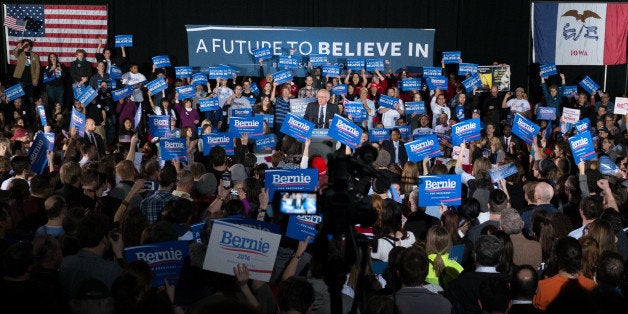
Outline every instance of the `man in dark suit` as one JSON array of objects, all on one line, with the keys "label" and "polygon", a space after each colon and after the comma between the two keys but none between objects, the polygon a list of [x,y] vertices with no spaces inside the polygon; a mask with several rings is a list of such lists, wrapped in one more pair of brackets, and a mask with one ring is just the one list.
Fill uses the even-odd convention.
[{"label": "man in dark suit", "polygon": [[513,274],[510,286],[513,299],[511,300],[512,304],[509,313],[527,313],[529,314],[542,313],[542,311],[533,307],[532,300],[537,290],[539,278],[535,268],[529,265],[523,265]]},{"label": "man in dark suit", "polygon": [[400,139],[400,132],[398,128],[393,128],[390,132],[390,139],[382,141],[382,145],[383,149],[389,153],[391,157],[391,163],[395,163],[403,168],[404,164],[408,160],[407,153],[405,149],[405,142]]},{"label": "man in dark suit", "polygon": [[94,120],[90,118],[86,118],[85,127],[84,142],[93,144],[96,147],[98,154],[99,159],[105,156],[105,144],[102,138],[99,134],[95,133],[96,125]]},{"label": "man in dark suit", "polygon": [[338,106],[329,103],[330,98],[330,94],[328,90],[322,89],[317,92],[317,101],[308,104],[303,118],[311,122],[315,123],[316,128],[329,128],[330,121],[332,120],[335,114],[339,114]]}]

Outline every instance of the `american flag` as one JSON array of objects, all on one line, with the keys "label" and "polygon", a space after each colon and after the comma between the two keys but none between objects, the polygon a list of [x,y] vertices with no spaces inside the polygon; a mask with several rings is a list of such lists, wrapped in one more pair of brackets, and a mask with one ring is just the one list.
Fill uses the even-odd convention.
[{"label": "american flag", "polygon": [[67,65],[76,58],[75,53],[77,49],[85,49],[88,61],[95,62],[95,55],[99,39],[107,39],[107,6],[73,5],[43,5],[21,4],[5,4],[4,8],[7,16],[26,21],[25,32],[19,31],[9,28],[6,39],[7,61],[13,64],[17,63],[12,51],[23,38],[31,39],[33,43],[33,51],[39,55],[42,62],[46,65],[49,53],[56,53],[60,61]]},{"label": "american flag", "polygon": [[5,17],[4,24],[7,28],[18,31],[23,32],[25,31],[26,23],[26,21],[19,19],[19,20],[11,16],[7,15]]}]

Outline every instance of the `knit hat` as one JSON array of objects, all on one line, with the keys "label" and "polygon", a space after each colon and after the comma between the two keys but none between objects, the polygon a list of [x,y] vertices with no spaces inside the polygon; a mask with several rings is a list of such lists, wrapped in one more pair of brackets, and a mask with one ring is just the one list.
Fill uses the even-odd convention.
[{"label": "knit hat", "polygon": [[231,180],[232,184],[236,184],[243,183],[247,176],[246,174],[245,167],[241,164],[236,164],[232,166],[231,166],[229,170],[231,173]]},{"label": "knit hat", "polygon": [[391,159],[391,158],[390,154],[386,151],[384,150],[380,150],[377,157],[375,162],[374,165],[375,168],[383,168],[383,167],[387,168],[390,163]]},{"label": "knit hat", "polygon": [[317,169],[318,171],[318,175],[320,176],[327,175],[328,168],[326,163],[324,159],[322,157],[318,156],[312,159],[312,167]]},{"label": "knit hat", "polygon": [[199,180],[195,182],[194,186],[198,193],[202,195],[208,195],[213,192],[217,190],[217,184],[215,175],[211,173],[206,173],[201,176]]}]

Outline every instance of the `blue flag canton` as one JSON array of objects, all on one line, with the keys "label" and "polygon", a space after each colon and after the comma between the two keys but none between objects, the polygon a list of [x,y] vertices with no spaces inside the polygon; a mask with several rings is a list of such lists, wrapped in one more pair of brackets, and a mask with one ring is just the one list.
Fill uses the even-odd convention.
[{"label": "blue flag canton", "polygon": [[8,36],[25,37],[23,38],[36,37],[45,37],[45,32],[44,5],[29,5],[7,4],[6,7],[6,15],[19,19],[26,20],[26,31],[24,32],[9,29]]}]

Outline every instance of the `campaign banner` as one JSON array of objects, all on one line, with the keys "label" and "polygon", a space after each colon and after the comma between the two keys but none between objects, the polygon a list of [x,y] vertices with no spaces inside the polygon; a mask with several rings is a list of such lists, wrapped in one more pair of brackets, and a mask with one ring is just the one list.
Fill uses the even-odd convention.
[{"label": "campaign banner", "polygon": [[563,91],[563,97],[567,97],[576,96],[578,92],[577,85],[567,85],[569,86],[564,86]]},{"label": "campaign banner", "polygon": [[405,103],[405,111],[406,115],[419,114],[425,114],[426,112],[425,102],[423,101],[418,101],[414,102],[409,102]]},{"label": "campaign banner", "polygon": [[624,115],[628,114],[628,98],[621,97],[617,97],[616,96],[614,105],[613,114]]},{"label": "campaign banner", "polygon": [[344,104],[344,110],[347,115],[351,115],[352,120],[355,122],[361,122],[367,119],[368,115],[367,111],[362,103],[358,101],[350,101],[345,103]]},{"label": "campaign banner", "polygon": [[446,90],[447,90],[448,86],[448,78],[444,76],[431,76],[426,79],[426,83],[430,91],[431,90],[436,90],[437,88],[441,90],[441,91]]},{"label": "campaign banner", "polygon": [[514,174],[518,173],[518,169],[514,163],[507,163],[509,164],[502,165],[497,168],[491,169],[488,170],[490,176],[493,182],[495,183],[502,179],[505,179],[510,176]]},{"label": "campaign banner", "polygon": [[463,86],[465,87],[465,91],[467,92],[471,92],[475,86],[476,88],[477,86],[477,90],[482,90],[483,86],[482,87],[482,82],[480,76],[476,74],[475,74],[470,77],[462,81]]},{"label": "campaign banner", "polygon": [[405,140],[407,140],[411,138],[412,132],[411,127],[407,125],[405,126],[394,126],[399,130],[400,134],[400,137]]},{"label": "campaign banner", "polygon": [[115,35],[114,39],[115,43],[115,48],[126,47],[132,47],[133,45],[133,35],[131,34],[127,34],[123,35]]},{"label": "campaign banner", "polygon": [[253,113],[252,108],[230,108],[230,112],[232,117],[251,117]]},{"label": "campaign banner", "polygon": [[257,149],[272,148],[276,147],[276,141],[275,134],[268,134],[263,136],[262,136],[255,139],[255,145]]},{"label": "campaign banner", "polygon": [[257,114],[254,116],[260,116],[262,117],[264,122],[266,122],[266,123],[270,128],[274,127],[274,115],[272,114]]},{"label": "campaign banner", "polygon": [[[121,80],[122,78],[122,71],[118,66],[111,64],[108,69],[108,72],[110,79],[115,80]],[[116,87],[111,87],[114,88]]]},{"label": "campaign banner", "polygon": [[148,264],[152,271],[153,276],[152,281],[152,287],[164,286],[164,280],[167,280],[170,285],[176,285],[179,279],[180,274],[183,267],[185,258],[189,256],[189,246],[188,241],[172,241],[168,242],[160,242],[125,248],[124,252],[127,263],[137,260],[143,260]]},{"label": "campaign banner", "polygon": [[118,101],[127,97],[131,96],[133,91],[133,87],[131,86],[125,86],[119,89],[111,91],[113,101],[117,102]]},{"label": "campaign banner", "polygon": [[254,117],[229,117],[228,124],[230,133],[234,135],[239,137],[243,134],[263,134],[263,118],[256,116]]},{"label": "campaign banner", "polygon": [[461,51],[448,51],[442,53],[442,57],[444,64],[456,64],[460,63],[461,57]]},{"label": "campaign banner", "polygon": [[293,239],[300,241],[305,241],[309,235],[311,244],[314,240],[314,239],[318,233],[317,227],[322,221],[322,216],[318,215],[290,215],[286,232],[286,236]]},{"label": "campaign banner", "polygon": [[97,92],[91,87],[89,86],[85,89],[84,89],[82,93],[77,100],[81,103],[85,105],[87,107],[97,96]]},{"label": "campaign banner", "polygon": [[468,63],[461,63],[459,64],[458,75],[460,76],[464,76],[468,74],[472,75],[476,75],[478,72],[478,64]]},{"label": "campaign banner", "polygon": [[4,92],[7,98],[7,101],[12,101],[16,99],[25,95],[25,93],[20,83],[17,84],[12,86],[8,88],[6,88]]},{"label": "campaign banner", "polygon": [[209,79],[227,79],[231,78],[233,74],[230,68],[220,66],[216,67],[208,67],[208,75]]},{"label": "campaign banner", "polygon": [[192,86],[201,85],[206,85],[208,82],[207,76],[203,73],[194,73],[192,76],[192,80],[191,84]]},{"label": "campaign banner", "polygon": [[331,139],[328,135],[328,129],[316,128],[312,131],[311,139],[321,139],[326,140]]},{"label": "campaign banner", "polygon": [[272,74],[273,80],[274,81],[279,85],[284,83],[291,82],[293,79],[292,72],[289,70],[284,70],[282,71],[276,72]]},{"label": "campaign banner", "polygon": [[562,120],[567,123],[574,123],[580,120],[580,109],[564,108],[562,110]]},{"label": "campaign banner", "polygon": [[38,105],[37,107],[36,105],[37,112],[40,118],[41,124],[42,126],[46,126],[47,124],[46,113],[45,109],[43,105]]},{"label": "campaign banner", "polygon": [[554,107],[538,107],[537,119],[540,120],[555,120],[556,118],[556,113],[557,109]]},{"label": "campaign banner", "polygon": [[152,61],[156,68],[161,68],[170,67],[171,65],[170,60],[168,55],[158,55],[160,56],[156,56],[152,57]]},{"label": "campaign banner", "polygon": [[592,129],[592,126],[590,121],[589,118],[585,118],[573,124],[572,127],[576,129],[578,133],[582,132],[589,131]]},{"label": "campaign banner", "polygon": [[187,151],[186,138],[162,138],[159,143],[160,144],[161,160],[167,161],[176,160],[183,161],[187,161]]},{"label": "campaign banner", "polygon": [[580,86],[584,89],[591,95],[593,95],[596,91],[600,89],[600,86],[588,76],[585,76],[579,83]]},{"label": "campaign banner", "polygon": [[32,142],[27,154],[30,159],[30,162],[32,171],[38,174],[42,174],[46,167],[48,161],[47,158],[47,154],[50,144],[47,138],[42,132],[38,132],[35,138]]},{"label": "campaign banner", "polygon": [[419,79],[415,78],[405,78],[401,80],[401,90],[404,91],[421,90],[421,82]]},{"label": "campaign banner", "polygon": [[190,225],[190,232],[191,230],[193,236],[193,240],[195,243],[202,244],[202,237],[203,233],[206,228],[206,222],[201,222],[194,224]]},{"label": "campaign banner", "polygon": [[428,135],[420,136],[412,142],[405,143],[404,146],[407,153],[408,159],[413,162],[420,162],[427,157],[431,158],[441,156],[444,154],[440,149],[440,145],[437,136],[433,134]]},{"label": "campaign banner", "polygon": [[337,114],[336,113],[329,126],[328,136],[352,148],[355,148],[359,146],[362,132],[362,130],[359,126],[345,118]]},{"label": "campaign banner", "polygon": [[278,63],[279,67],[288,68],[286,69],[297,68],[299,65],[299,60],[289,55],[286,56],[282,55],[283,56],[279,56],[279,61]]},{"label": "campaign banner", "polygon": [[603,155],[599,157],[600,170],[600,173],[604,175],[613,176],[617,175],[619,173],[620,169],[615,162],[612,161],[609,156],[605,155]]},{"label": "campaign banner", "polygon": [[426,78],[432,76],[442,76],[442,68],[440,67],[434,67],[428,66],[422,68],[423,77]]},{"label": "campaign banner", "polygon": [[270,169],[266,170],[264,184],[265,184],[265,188],[269,190],[269,200],[272,202],[275,190],[296,191],[315,191],[318,187],[318,170],[313,168],[307,168],[305,169]]},{"label": "campaign banner", "polygon": [[259,88],[255,82],[251,82],[250,85],[250,90],[253,94],[258,95],[260,94],[260,92]]},{"label": "campaign banner", "polygon": [[347,94],[347,88],[348,88],[346,84],[338,84],[334,86],[331,89],[330,93],[333,95],[338,95]]},{"label": "campaign banner", "polygon": [[324,76],[335,77],[340,76],[340,66],[336,65],[323,65],[322,68],[322,76]]},{"label": "campaign banner", "polygon": [[572,136],[568,139],[574,160],[577,165],[581,160],[584,161],[594,159],[596,158],[596,154],[590,132],[585,131]]},{"label": "campaign banner", "polygon": [[226,132],[224,133],[217,133],[203,134],[202,136],[203,148],[203,152],[204,156],[208,156],[212,147],[216,146],[222,146],[229,156],[234,154],[234,142],[232,134]]},{"label": "campaign banner", "polygon": [[268,282],[272,274],[281,236],[281,235],[228,223],[218,220],[213,222],[212,229],[202,269],[230,275],[234,274],[233,268],[240,264],[245,264],[249,271],[249,277],[250,279]]},{"label": "campaign banner", "polygon": [[401,99],[381,94],[378,102],[378,106],[393,109],[395,109],[395,105],[396,105],[400,104],[400,100]]},{"label": "campaign banner", "polygon": [[52,132],[45,132],[44,135],[48,141],[49,142],[48,151],[54,151],[54,146],[55,138],[56,134]]},{"label": "campaign banner", "polygon": [[460,122],[452,126],[452,144],[455,146],[460,145],[465,139],[467,143],[472,141],[480,139],[481,125],[480,118],[475,118]]},{"label": "campaign banner", "polygon": [[533,122],[527,119],[519,114],[516,114],[513,123],[512,129],[512,133],[514,134],[527,143],[531,145],[534,139],[540,130],[540,126],[537,125]]},{"label": "campaign banner", "polygon": [[166,80],[162,77],[159,77],[155,79],[146,84],[145,86],[151,93],[153,95],[166,89],[167,89],[167,84]]},{"label": "campaign banner", "polygon": [[261,221],[254,219],[244,218],[240,215],[235,215],[225,218],[217,219],[220,221],[242,226],[263,231],[277,234],[281,234],[281,229],[279,225],[269,222]]},{"label": "campaign banner", "polygon": [[461,205],[461,176],[457,174],[452,175],[437,175],[419,176],[418,185],[419,198],[418,206],[438,206],[442,204],[447,205]]},{"label": "campaign banner", "polygon": [[183,85],[185,86],[176,87],[175,89],[178,94],[177,100],[181,101],[186,99],[195,97],[196,94],[195,89],[193,85]]},{"label": "campaign banner", "polygon": [[192,77],[193,69],[191,66],[177,66],[179,67],[175,67],[175,77],[178,78],[188,78]]},{"label": "campaign banner", "polygon": [[547,64],[542,64],[540,67],[540,74],[543,78],[547,78],[550,76],[559,74],[558,73],[555,63],[549,63]]},{"label": "campaign banner", "polygon": [[162,137],[167,136],[170,132],[170,116],[166,115],[148,115],[149,127],[149,132],[152,137]]},{"label": "campaign banner", "polygon": [[390,129],[382,128],[374,128],[369,130],[369,142],[376,143],[378,143],[382,141],[390,138]]},{"label": "campaign banner", "polygon": [[[78,86],[72,85],[73,94],[75,99],[78,99],[83,92],[87,87],[82,85],[76,85]],[[5,93],[6,95],[6,90]]]},{"label": "campaign banner", "polygon": [[293,98],[289,100],[290,104],[290,113],[295,116],[299,117],[303,117],[305,114],[306,109],[308,104],[317,101],[315,97],[310,97],[312,98]]},{"label": "campaign banner", "polygon": [[377,71],[375,70],[383,71],[385,70],[384,63],[384,59],[380,58],[376,58],[378,59],[366,59],[365,62],[365,67],[366,71],[373,72]]},{"label": "campaign banner", "polygon": [[289,135],[302,142],[305,142],[305,139],[311,138],[312,132],[315,127],[315,124],[311,122],[300,117],[296,116],[291,113],[288,113],[281,127],[280,131],[285,134]]},{"label": "campaign banner", "polygon": [[258,62],[261,60],[266,60],[272,58],[272,54],[270,49],[267,47],[262,47],[252,51],[252,54],[256,62]]},{"label": "campaign banner", "polygon": [[[215,63],[236,64],[242,76],[259,76],[259,63],[251,58],[253,51],[261,47],[267,48],[272,56],[284,55],[288,50],[293,50],[295,56],[301,56],[312,61],[312,55],[328,55],[327,64],[340,64],[343,68],[347,59],[363,58],[368,59],[380,58],[390,60],[390,67],[394,69],[401,68],[408,65],[429,66],[433,64],[434,30],[389,28],[283,27],[198,25],[186,25],[188,40],[189,65],[203,68]],[[296,76],[307,76],[306,63],[294,71]],[[272,73],[274,65],[269,62],[264,64],[264,73]]]},{"label": "campaign banner", "polygon": [[309,61],[311,66],[315,67],[320,66],[324,66],[328,64],[328,55],[326,54],[311,54],[309,57]]},{"label": "campaign banner", "polygon": [[207,98],[203,98],[199,99],[199,108],[200,112],[205,112],[209,111],[220,110],[219,102],[217,97],[211,97]]},{"label": "campaign banner", "polygon": [[350,58],[346,60],[346,68],[347,70],[360,71],[365,68],[365,60],[363,59]]},{"label": "campaign banner", "polygon": [[77,110],[73,106],[72,111],[70,124],[69,128],[75,127],[77,133],[80,137],[84,137],[85,127],[85,115]]}]

